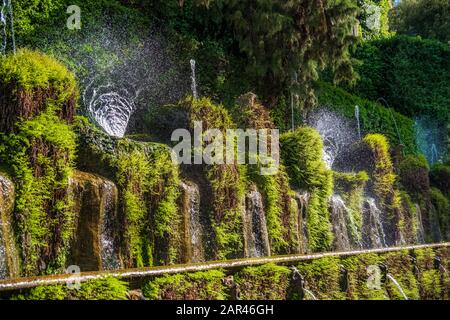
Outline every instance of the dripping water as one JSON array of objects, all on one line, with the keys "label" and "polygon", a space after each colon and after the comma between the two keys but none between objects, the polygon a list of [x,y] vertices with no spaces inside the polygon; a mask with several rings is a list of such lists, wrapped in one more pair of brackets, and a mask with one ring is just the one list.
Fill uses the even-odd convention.
[{"label": "dripping water", "polygon": [[197,83],[196,76],[196,61],[193,59],[190,60],[191,70],[191,88],[194,99],[198,99]]},{"label": "dripping water", "polygon": [[418,243],[423,244],[425,243],[425,233],[424,229],[423,222],[422,214],[420,206],[417,204],[415,205],[416,213],[417,233],[417,237],[416,235],[417,241]]},{"label": "dripping water", "polygon": [[347,215],[349,215],[349,211],[344,202],[342,198],[338,195],[332,195],[330,202],[330,217],[332,225],[334,236],[334,250],[339,251],[351,250],[352,246],[350,240],[348,229],[347,220]]}]

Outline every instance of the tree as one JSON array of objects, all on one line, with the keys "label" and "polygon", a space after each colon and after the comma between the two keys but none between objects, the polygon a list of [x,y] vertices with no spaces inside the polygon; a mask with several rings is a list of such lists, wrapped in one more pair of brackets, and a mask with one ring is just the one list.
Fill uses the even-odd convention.
[{"label": "tree", "polygon": [[450,41],[450,0],[404,0],[392,10],[390,18],[391,24],[391,28],[399,34],[403,34],[417,36],[417,35],[426,38],[431,38],[446,42]]},{"label": "tree", "polygon": [[207,17],[206,23],[210,29],[212,24],[221,36],[232,34],[241,53],[245,56],[248,63],[246,72],[252,74],[259,87],[259,90],[270,107],[276,105],[277,99],[286,88],[295,89],[301,98],[302,105],[307,107],[315,104],[316,99],[312,83],[319,78],[319,72],[327,68],[332,69],[336,82],[353,79],[353,72],[349,50],[350,46],[355,43],[357,39],[354,34],[354,28],[357,23],[356,16],[358,10],[356,2],[351,0],[226,0],[196,0],[199,5],[206,9],[205,13]]}]

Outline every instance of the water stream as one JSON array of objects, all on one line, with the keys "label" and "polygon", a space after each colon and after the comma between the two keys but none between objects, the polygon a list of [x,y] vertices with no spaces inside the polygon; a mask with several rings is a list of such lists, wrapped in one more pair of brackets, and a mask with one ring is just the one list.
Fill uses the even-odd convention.
[{"label": "water stream", "polygon": [[200,195],[200,191],[198,185],[192,182],[185,182],[181,184],[184,195],[183,211],[185,230],[185,242],[186,258],[187,262],[196,263],[205,261],[203,242],[204,242],[203,235],[203,229],[201,219],[200,206],[201,202]]},{"label": "water stream", "polygon": [[365,201],[363,213],[363,240],[365,248],[382,248],[386,247],[386,236],[385,234],[381,216],[381,212],[376,203],[375,199],[370,197],[366,197]]},{"label": "water stream", "polygon": [[257,257],[270,256],[270,250],[268,233],[262,196],[256,189],[247,194],[246,199],[246,231],[247,255],[250,257]]},{"label": "water stream", "polygon": [[7,50],[8,46],[8,37],[11,36],[11,48],[14,54],[16,51],[15,35],[14,24],[14,19],[13,8],[11,0],[2,0],[2,4],[0,10],[0,27],[1,31],[2,43],[0,49],[0,54],[5,54]]},{"label": "water stream", "polygon": [[114,222],[117,216],[118,202],[118,192],[116,186],[111,181],[104,181],[102,187],[104,195],[103,196],[103,217],[101,220],[101,224],[100,245],[103,270],[115,270],[120,268],[121,266],[118,253],[114,239]]},{"label": "water stream", "polygon": [[391,274],[387,274],[386,277],[393,282],[393,283],[398,289],[402,296],[403,296],[404,300],[409,300],[400,284],[398,282]]}]

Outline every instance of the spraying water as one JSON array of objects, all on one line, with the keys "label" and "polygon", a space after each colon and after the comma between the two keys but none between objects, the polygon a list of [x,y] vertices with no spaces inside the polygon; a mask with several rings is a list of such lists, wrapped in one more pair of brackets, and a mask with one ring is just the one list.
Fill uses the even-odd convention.
[{"label": "spraying water", "polygon": [[353,121],[350,121],[342,116],[325,108],[321,108],[311,114],[307,123],[318,131],[323,139],[324,143],[324,152],[323,159],[329,169],[331,169],[338,155],[345,150],[358,139]]},{"label": "spraying water", "polygon": [[290,269],[292,270],[293,274],[293,280],[300,280],[301,284],[301,289],[305,295],[307,295],[313,300],[318,300],[316,296],[309,290],[305,287],[305,280],[303,276],[300,272],[295,266],[291,266]]},{"label": "spraying water", "polygon": [[400,284],[398,282],[392,275],[388,273],[386,276],[387,278],[393,282],[393,283],[398,289],[402,296],[403,296],[404,300],[409,300]]},{"label": "spraying water", "polygon": [[84,102],[88,110],[90,115],[96,123],[104,129],[109,135],[117,137],[122,137],[125,135],[130,118],[136,108],[135,103],[136,94],[133,93],[132,90],[120,85],[109,84],[96,87],[93,87],[94,81],[92,81],[90,85],[85,89],[83,96]]},{"label": "spraying water", "polygon": [[[2,40],[2,45],[0,48],[0,53],[5,54],[7,49],[8,43],[8,32],[11,36],[11,46],[14,54],[16,51],[14,24],[13,9],[11,0],[3,0],[2,5],[0,11],[0,25],[2,37],[3,41]],[[8,23],[8,17],[9,19],[9,26]]]},{"label": "spraying water", "polygon": [[359,141],[361,141],[362,137],[361,133],[360,116],[360,111],[359,106],[356,105],[355,108],[355,117],[357,122],[358,136]]},{"label": "spraying water", "polygon": [[196,61],[193,59],[191,59],[190,62],[192,75],[191,76],[191,88],[193,96],[196,99],[198,99],[197,83],[196,78]]},{"label": "spraying water", "polygon": [[428,162],[432,165],[440,161],[445,155],[447,136],[447,127],[443,124],[436,121],[428,116],[415,117],[415,125],[416,143],[418,147],[420,152],[427,158]]}]

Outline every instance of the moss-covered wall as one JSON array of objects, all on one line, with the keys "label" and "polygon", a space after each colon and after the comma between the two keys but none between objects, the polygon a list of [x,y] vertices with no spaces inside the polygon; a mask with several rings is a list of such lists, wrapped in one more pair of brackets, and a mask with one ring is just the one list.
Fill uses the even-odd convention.
[{"label": "moss-covered wall", "polygon": [[220,269],[187,273],[168,274],[141,281],[133,281],[127,284],[123,279],[106,278],[84,282],[79,289],[70,290],[66,285],[41,286],[10,295],[9,298],[18,299],[123,299],[128,296],[131,300],[132,293],[141,295],[149,300],[250,300],[296,300],[300,299],[335,300],[404,300],[403,292],[409,300],[445,300],[449,298],[450,290],[450,283],[447,271],[450,263],[450,250],[448,246],[420,248],[379,253],[367,253],[348,256],[319,257],[315,259],[282,265],[270,264],[240,268]]},{"label": "moss-covered wall", "polygon": [[181,218],[178,213],[178,202],[180,181],[178,167],[173,164],[169,148],[161,144],[138,142],[126,139],[115,139],[105,134],[89,124],[85,118],[79,118],[76,127],[78,135],[78,148],[79,158],[77,166],[86,171],[106,176],[116,183],[119,191],[119,202],[120,210],[117,223],[122,260],[125,267],[139,267],[174,263],[179,262],[180,257],[181,239],[180,230]]},{"label": "moss-covered wall", "polygon": [[0,161],[10,172],[16,186],[16,194],[13,224],[22,262],[22,274],[29,275],[59,271],[64,267],[67,256],[69,243],[72,236],[74,217],[67,191],[69,179],[74,166],[75,152],[75,135],[71,126],[77,101],[78,93],[74,76],[62,65],[54,59],[39,53],[27,50],[19,50],[16,55],[8,55],[0,58],[0,108],[2,115],[0,123]]}]

